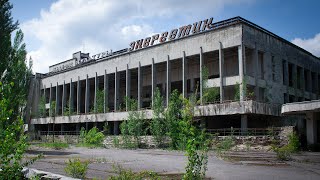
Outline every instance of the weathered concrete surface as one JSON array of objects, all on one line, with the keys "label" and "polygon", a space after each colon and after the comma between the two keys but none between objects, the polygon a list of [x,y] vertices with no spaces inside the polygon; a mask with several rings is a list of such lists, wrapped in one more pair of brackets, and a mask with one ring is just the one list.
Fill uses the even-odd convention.
[{"label": "weathered concrete surface", "polygon": [[[276,104],[263,103],[257,102],[250,100],[251,101],[233,102],[228,102],[220,104],[211,104],[199,106],[195,107],[195,116],[210,116],[221,115],[242,114],[252,114],[250,113],[278,116],[280,115],[280,106]],[[68,123],[97,122],[114,121],[121,121],[126,120],[128,116],[128,112],[109,112],[111,113],[92,114],[84,115],[62,116],[43,118],[31,119],[32,124],[46,124],[53,123],[57,124]],[[141,110],[144,114],[145,119],[151,119],[153,111],[151,110]]]},{"label": "weathered concrete surface", "polygon": [[252,114],[250,113],[278,116],[280,115],[280,105],[276,104],[262,103],[250,100],[248,101],[230,102],[218,104],[212,104],[201,106],[197,106],[195,109],[195,116],[207,116],[222,115],[243,114]]},{"label": "weathered concrete surface", "polygon": [[320,100],[314,100],[312,101],[308,101],[292,103],[283,104],[281,109],[281,113],[285,115],[286,114],[304,114],[309,111],[319,112],[320,110]]},{"label": "weathered concrete surface", "polygon": [[[33,154],[42,152],[45,154],[45,158],[38,161],[29,167],[60,174],[64,174],[65,161],[69,158],[74,157],[80,157],[91,161],[88,171],[87,177],[92,178],[94,177],[104,179],[115,173],[111,166],[114,164],[119,164],[125,168],[129,168],[134,171],[151,170],[159,173],[174,174],[183,173],[188,159],[184,156],[185,152],[160,150],[153,149],[149,150],[140,149],[136,150],[107,149],[68,148],[70,149],[57,151],[51,150],[37,149],[28,153]],[[299,162],[295,162],[295,164],[279,162],[275,160],[275,153],[255,153],[244,152],[241,156],[246,157],[241,159],[229,162],[224,161],[216,157],[214,153],[210,151],[208,161],[208,170],[205,176],[217,179],[236,179],[240,180],[257,179],[265,180],[274,179],[288,179],[292,180],[309,179],[320,179],[320,172],[319,161],[311,164],[306,161]],[[310,159],[315,160],[320,158],[319,153],[314,153]],[[259,160],[260,163],[249,163],[255,160]],[[300,158],[305,159],[307,158],[299,156]]]}]

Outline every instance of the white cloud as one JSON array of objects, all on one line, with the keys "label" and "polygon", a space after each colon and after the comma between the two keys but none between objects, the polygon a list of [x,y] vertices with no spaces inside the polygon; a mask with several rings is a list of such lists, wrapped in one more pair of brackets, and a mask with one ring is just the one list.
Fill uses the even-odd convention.
[{"label": "white cloud", "polygon": [[292,44],[293,43],[305,49],[313,54],[318,57],[320,57],[320,33],[319,33],[314,36],[314,37],[307,39],[296,38],[292,40]]},{"label": "white cloud", "polygon": [[[204,0],[200,1],[188,0],[177,0],[173,1],[169,0],[156,1],[134,0],[125,0],[121,1],[117,0],[58,0],[47,10],[41,10],[40,17],[25,22],[21,26],[26,38],[27,47],[31,47],[28,54],[34,61],[34,71],[43,73],[48,72],[48,66],[71,58],[73,53],[83,49],[92,55],[110,49],[117,50],[128,47],[129,43],[133,40],[139,39],[152,34],[156,31],[161,31],[165,28],[169,30],[168,24],[179,24],[199,20],[204,17],[208,18],[220,12],[226,5],[235,4],[234,0]],[[252,0],[239,0],[235,3],[243,3],[254,1]]]}]

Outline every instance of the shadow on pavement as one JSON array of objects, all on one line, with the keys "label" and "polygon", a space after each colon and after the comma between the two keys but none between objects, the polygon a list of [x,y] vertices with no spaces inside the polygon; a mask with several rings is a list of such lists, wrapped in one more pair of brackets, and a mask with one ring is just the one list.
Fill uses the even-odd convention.
[{"label": "shadow on pavement", "polygon": [[26,153],[29,154],[40,154],[42,153],[44,155],[58,155],[56,156],[65,155],[78,154],[80,153],[74,152],[68,152],[62,151],[56,150],[58,151],[52,150],[27,150]]}]

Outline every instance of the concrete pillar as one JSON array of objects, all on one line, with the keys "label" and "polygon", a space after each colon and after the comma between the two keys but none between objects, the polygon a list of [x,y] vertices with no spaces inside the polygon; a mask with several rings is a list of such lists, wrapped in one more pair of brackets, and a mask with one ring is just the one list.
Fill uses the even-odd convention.
[{"label": "concrete pillar", "polygon": [[199,64],[200,72],[200,81],[199,79],[200,83],[199,81],[200,85],[199,84],[200,88],[200,92],[199,90],[200,94],[200,103],[202,106],[203,102],[202,98],[203,94],[203,75],[202,77],[203,71],[202,72],[203,66],[203,60],[202,47],[200,47],[200,66]]},{"label": "concrete pillar", "polygon": [[316,97],[314,98],[318,99],[319,90],[318,85],[319,87],[319,83],[318,80],[319,82],[318,75],[317,73],[314,73],[314,77],[313,82],[315,82],[314,85],[316,87],[313,87],[314,91],[315,89],[314,94],[316,94]]},{"label": "concrete pillar", "polygon": [[74,106],[73,108],[74,104],[74,87],[72,82],[72,78],[71,77],[70,84],[70,93],[68,94],[70,94],[69,98],[70,96],[69,101],[69,109],[72,114],[74,111]]},{"label": "concrete pillar", "polygon": [[60,124],[61,126],[60,125],[61,129],[61,132],[65,131],[64,130],[64,124]]},{"label": "concrete pillar", "polygon": [[224,73],[224,53],[222,48],[223,48],[222,44],[223,43],[219,42],[219,71],[220,87],[220,102],[221,104],[224,100],[224,85],[223,81]]},{"label": "concrete pillar", "polygon": [[311,72],[310,70],[307,70],[307,84],[306,82],[307,86],[306,88],[308,92],[312,92],[312,81],[313,83],[312,79]]},{"label": "concrete pillar", "polygon": [[105,69],[104,78],[104,113],[106,113],[108,109],[108,99],[109,89],[108,91],[109,83],[108,76],[106,71]]},{"label": "concrete pillar", "polygon": [[169,101],[171,90],[171,67],[170,58],[168,54],[167,59],[166,74],[166,104],[168,108],[169,102]]},{"label": "concrete pillar", "polygon": [[44,84],[44,91],[43,95],[45,100],[45,105],[47,103],[46,100],[46,86]]},{"label": "concrete pillar", "polygon": [[114,126],[113,130],[114,128],[114,133],[112,134],[116,135],[119,135],[119,121],[114,121]]},{"label": "concrete pillar", "polygon": [[80,110],[81,106],[80,107],[81,103],[80,105],[81,101],[80,103],[81,99],[80,101],[81,97],[81,85],[80,78],[78,75],[77,88],[77,114],[80,114]]},{"label": "concrete pillar", "polygon": [[96,114],[97,112],[97,93],[99,86],[98,78],[97,73],[96,71],[95,78],[95,84],[94,88],[95,86],[94,91],[94,110]]},{"label": "concrete pillar", "polygon": [[188,77],[187,79],[188,69],[187,60],[186,58],[185,51],[183,51],[182,60],[182,93],[184,98],[187,98],[187,81]]},{"label": "concrete pillar", "polygon": [[193,87],[195,87],[194,78],[192,78],[194,77],[190,78],[190,84],[191,92],[193,93],[195,88]]},{"label": "concrete pillar", "polygon": [[86,90],[85,95],[85,114],[88,114],[90,111],[89,107],[90,109],[90,82],[87,74],[86,79],[86,83],[85,92]]},{"label": "concrete pillar", "polygon": [[245,46],[241,45],[239,46],[238,47],[238,53],[239,69],[239,79],[240,83],[239,81],[240,87],[239,89],[240,93],[240,101],[246,100],[245,99],[245,94],[243,85],[244,75],[244,60],[243,56],[244,52],[244,47]]},{"label": "concrete pillar", "polygon": [[80,123],[77,123],[76,126],[76,131],[79,132],[80,130]]},{"label": "concrete pillar", "polygon": [[[129,66],[127,63],[126,74],[126,98],[131,98],[131,73],[130,71]],[[126,101],[126,111],[130,110],[128,108],[128,104]]]},{"label": "concrete pillar", "polygon": [[253,74],[255,78],[255,82],[254,93],[257,101],[263,100],[258,98],[260,98],[260,93],[258,84],[259,78],[260,80],[259,74],[259,70],[258,53],[258,52],[256,45],[257,46],[256,44],[254,50],[253,48],[252,56],[253,60],[252,58],[254,69],[254,74]]},{"label": "concrete pillar", "polygon": [[156,66],[154,62],[154,58],[152,58],[151,74],[152,78],[151,76],[151,81],[152,91],[151,89],[152,93],[151,91],[152,95],[151,93],[152,99],[152,106],[153,108],[154,98],[154,97],[156,89],[157,84],[156,80],[157,82],[156,75]]},{"label": "concrete pillar", "polygon": [[52,112],[51,111],[51,106],[53,93],[52,90],[53,92],[52,87],[52,82],[50,85],[49,99],[49,115],[50,117]]},{"label": "concrete pillar", "polygon": [[138,72],[138,92],[137,90],[138,94],[138,108],[139,110],[142,106],[142,89],[143,85],[141,84],[143,84],[142,80],[143,82],[143,78],[141,64],[139,61]]},{"label": "concrete pillar", "polygon": [[286,59],[283,63],[283,67],[284,65],[283,69],[284,73],[283,71],[284,78],[283,76],[283,84],[287,86],[289,86],[289,71],[288,62]]},{"label": "concrete pillar", "polygon": [[247,116],[248,115],[241,115],[241,129],[242,133],[246,133],[248,127]]},{"label": "concrete pillar", "polygon": [[297,74],[297,65],[293,64],[292,65],[292,74],[293,82],[293,86],[296,90],[297,86],[297,77],[298,79]]},{"label": "concrete pillar", "polygon": [[60,96],[60,92],[59,89],[60,89],[58,85],[58,81],[56,84],[56,105],[55,110],[56,108],[55,112],[55,116],[57,116],[59,112],[60,97],[58,96]]},{"label": "concrete pillar", "polygon": [[115,93],[114,98],[114,111],[117,111],[118,110],[119,94],[119,79],[121,79],[117,76],[119,76],[117,69],[117,68],[116,66],[115,73],[115,88],[114,92],[115,90],[114,95]]},{"label": "concrete pillar", "polygon": [[[299,86],[303,92],[304,91],[308,88],[304,85],[306,85],[304,71],[305,71],[304,68],[300,68],[301,72],[300,78],[298,75],[300,74],[296,73],[298,77],[296,77],[300,80],[299,81],[300,84],[298,85],[297,83],[297,88]],[[298,72],[298,69],[297,70]]]},{"label": "concrete pillar", "polygon": [[64,112],[66,104],[66,89],[65,80],[63,84],[62,97],[62,117],[64,114]]},{"label": "concrete pillar", "polygon": [[316,113],[312,112],[308,112],[306,117],[307,117],[306,123],[307,143],[309,144],[313,144],[317,143],[317,118]]}]

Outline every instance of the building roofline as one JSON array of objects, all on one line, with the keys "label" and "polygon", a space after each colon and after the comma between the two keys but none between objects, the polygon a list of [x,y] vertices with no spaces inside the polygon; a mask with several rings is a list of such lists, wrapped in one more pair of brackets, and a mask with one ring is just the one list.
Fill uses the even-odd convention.
[{"label": "building roofline", "polygon": [[[320,58],[314,55],[308,51],[302,48],[283,38],[258,25],[239,16],[238,16],[231,18],[214,23],[213,24],[213,28],[199,33],[193,34],[176,39],[156,44],[155,45],[140,49],[132,51],[128,51],[120,54],[118,54],[100,59],[99,61],[95,61],[77,66],[57,72],[45,73],[45,77],[49,77],[58,74],[72,70],[86,66],[92,65],[92,64],[110,59],[120,56],[132,53],[141,51],[146,49],[151,48],[162,45],[168,43],[181,40],[187,38],[195,36],[213,31],[217,29],[225,28],[226,27],[237,24],[241,24],[242,23],[259,30],[283,42],[296,48],[313,57],[319,60],[320,60]],[[50,67],[60,64],[73,59],[72,57],[71,59],[49,66]]]}]

